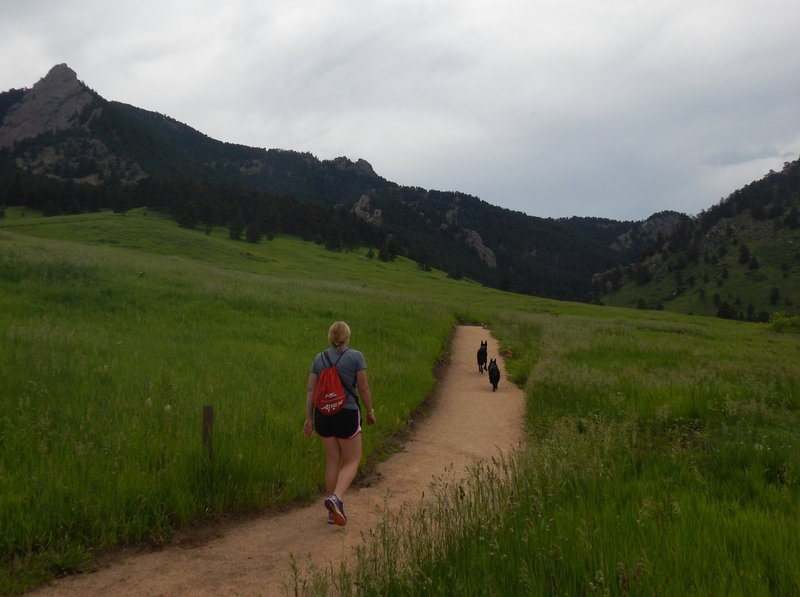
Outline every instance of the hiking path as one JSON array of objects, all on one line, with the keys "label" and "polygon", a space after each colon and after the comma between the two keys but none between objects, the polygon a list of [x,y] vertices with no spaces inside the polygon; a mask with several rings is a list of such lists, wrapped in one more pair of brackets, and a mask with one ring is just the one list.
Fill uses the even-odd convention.
[{"label": "hiking path", "polygon": [[[455,330],[448,361],[444,367],[427,414],[416,422],[399,451],[373,468],[364,480],[357,482],[343,498],[349,521],[344,528],[327,524],[321,496],[314,504],[177,533],[169,544],[158,550],[148,548],[122,550],[98,563],[91,572],[57,579],[26,594],[35,597],[222,596],[252,596],[275,597],[294,593],[291,564],[293,556],[302,578],[310,563],[325,568],[319,554],[324,554],[334,566],[351,557],[352,551],[382,519],[386,511],[396,512],[402,507],[418,507],[423,495],[429,495],[433,480],[463,479],[472,463],[511,453],[523,440],[524,392],[506,380],[504,361],[499,353],[498,344],[485,327],[460,325]],[[497,392],[493,392],[486,373],[478,373],[476,353],[481,341],[488,341],[489,358],[496,358],[502,375]],[[374,404],[380,426],[381,396],[374,396]],[[325,458],[320,447],[320,462]],[[297,433],[303,432],[299,421]]]}]

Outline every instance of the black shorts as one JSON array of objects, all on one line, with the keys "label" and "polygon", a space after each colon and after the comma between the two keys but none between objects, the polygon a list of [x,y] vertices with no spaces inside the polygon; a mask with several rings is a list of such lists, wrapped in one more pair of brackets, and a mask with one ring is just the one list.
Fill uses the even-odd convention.
[{"label": "black shorts", "polygon": [[327,415],[323,414],[316,409],[314,415],[314,424],[315,430],[320,437],[335,437],[345,439],[350,439],[361,433],[361,416],[360,409],[349,409],[345,408],[333,415]]}]

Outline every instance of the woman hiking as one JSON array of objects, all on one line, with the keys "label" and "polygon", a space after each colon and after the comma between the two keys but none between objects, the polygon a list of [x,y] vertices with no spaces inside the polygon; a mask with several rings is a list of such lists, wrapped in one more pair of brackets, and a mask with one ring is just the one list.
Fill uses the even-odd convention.
[{"label": "woman hiking", "polygon": [[[376,422],[371,393],[367,378],[365,358],[361,352],[349,347],[351,331],[347,323],[338,321],[331,325],[328,332],[329,348],[314,357],[308,378],[306,398],[306,414],[303,430],[306,437],[311,437],[313,430],[321,437],[326,456],[325,477],[325,491],[327,495],[323,503],[328,512],[328,522],[343,527],[347,520],[342,499],[357,474],[361,458],[361,414],[358,397],[364,402],[367,423],[373,426]],[[337,370],[346,394],[346,400],[340,410],[334,414],[327,414],[315,406],[314,395],[322,370],[332,366]]]}]

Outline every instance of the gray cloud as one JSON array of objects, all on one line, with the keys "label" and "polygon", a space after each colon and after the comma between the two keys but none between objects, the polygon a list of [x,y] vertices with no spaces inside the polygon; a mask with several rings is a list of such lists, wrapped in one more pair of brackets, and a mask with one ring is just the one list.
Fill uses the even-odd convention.
[{"label": "gray cloud", "polygon": [[310,151],[322,159],[343,155],[370,160],[378,173],[401,184],[467,192],[498,205],[540,216],[592,215],[636,220],[668,208],[695,214],[745,184],[800,155],[800,6],[793,0],[692,0],[611,0],[600,3],[589,0],[342,0],[273,0],[104,2],[97,0],[28,1],[0,0],[0,35],[5,53],[18,58],[0,64],[0,88],[30,86],[57,62],[67,62],[88,85],[106,97],[165,113],[218,139],[251,145]]}]

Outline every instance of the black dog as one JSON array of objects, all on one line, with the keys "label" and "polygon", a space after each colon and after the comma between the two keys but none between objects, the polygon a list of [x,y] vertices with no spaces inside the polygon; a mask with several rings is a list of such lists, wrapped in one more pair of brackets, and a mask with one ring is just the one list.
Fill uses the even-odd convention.
[{"label": "black dog", "polygon": [[495,359],[491,359],[488,366],[488,372],[489,380],[491,384],[494,391],[498,390],[497,389],[500,378],[500,371]]},{"label": "black dog", "polygon": [[482,373],[487,367],[487,359],[488,341],[482,341],[480,347],[477,352],[477,361],[479,369],[479,373]]}]

